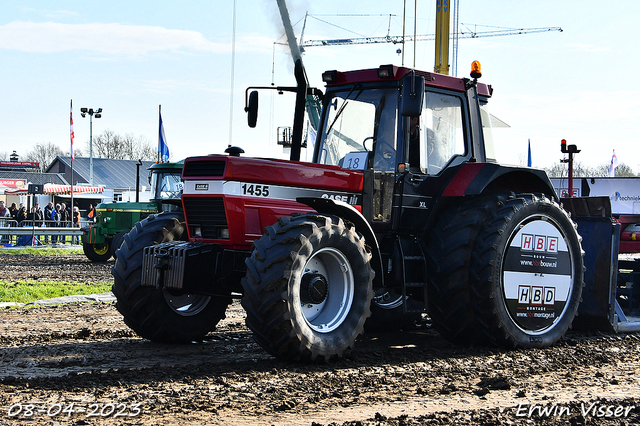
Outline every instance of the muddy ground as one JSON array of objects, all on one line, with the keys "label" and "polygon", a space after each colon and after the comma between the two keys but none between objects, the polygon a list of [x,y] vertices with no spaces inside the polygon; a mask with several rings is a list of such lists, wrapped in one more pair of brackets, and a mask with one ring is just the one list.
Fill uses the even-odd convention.
[{"label": "muddy ground", "polygon": [[[542,350],[508,350],[455,347],[427,327],[396,333],[364,335],[343,360],[327,365],[284,363],[269,356],[255,343],[245,325],[240,303],[234,303],[227,312],[227,317],[203,343],[173,346],[160,345],[138,338],[127,328],[112,303],[82,304],[0,309],[0,424],[143,425],[233,424],[248,425],[565,425],[640,425],[640,335],[571,333],[556,346]],[[112,263],[93,264],[80,255],[60,257],[29,256],[9,257],[0,252],[0,275],[4,280],[39,279],[90,282],[109,280]]]}]

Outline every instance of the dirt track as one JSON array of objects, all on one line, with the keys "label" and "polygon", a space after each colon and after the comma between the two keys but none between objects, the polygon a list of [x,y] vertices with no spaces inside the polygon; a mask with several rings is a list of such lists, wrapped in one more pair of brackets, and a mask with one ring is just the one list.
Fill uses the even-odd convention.
[{"label": "dirt track", "polygon": [[[640,335],[571,334],[560,344],[544,350],[505,350],[455,347],[428,328],[385,334],[366,334],[343,360],[327,365],[287,364],[270,357],[251,339],[239,303],[234,303],[219,326],[203,343],[177,346],[158,345],[136,337],[122,321],[113,304],[76,304],[0,310],[0,424],[149,425],[221,424],[350,425],[443,425],[451,424],[488,425],[640,424]],[[0,253],[0,275],[5,279],[60,279],[84,282],[110,280],[110,264],[91,264],[82,255],[63,257],[7,256]]]}]

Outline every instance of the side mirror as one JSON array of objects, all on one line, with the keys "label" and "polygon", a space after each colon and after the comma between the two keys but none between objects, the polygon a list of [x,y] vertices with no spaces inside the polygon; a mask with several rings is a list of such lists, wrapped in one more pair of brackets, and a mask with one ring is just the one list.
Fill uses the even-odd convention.
[{"label": "side mirror", "polygon": [[402,116],[410,116],[415,117],[421,115],[424,97],[425,87],[425,80],[423,76],[416,76],[414,72],[411,72],[403,77],[403,82],[401,103],[400,107]]},{"label": "side mirror", "polygon": [[258,91],[252,91],[249,95],[248,104],[245,108],[245,110],[248,114],[247,119],[248,117],[248,123],[249,127],[254,128],[256,127],[258,112]]}]

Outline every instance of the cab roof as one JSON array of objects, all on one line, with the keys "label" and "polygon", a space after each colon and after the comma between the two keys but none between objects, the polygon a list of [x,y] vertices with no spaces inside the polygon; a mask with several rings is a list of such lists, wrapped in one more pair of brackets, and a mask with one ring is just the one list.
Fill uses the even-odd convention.
[{"label": "cab roof", "polygon": [[[327,71],[323,76],[328,73],[332,73],[334,77],[332,81],[325,80],[327,88],[339,86],[347,84],[381,82],[386,81],[400,81],[408,72],[415,71],[416,75],[425,77],[425,83],[427,87],[435,87],[464,92],[466,91],[466,84],[471,79],[454,77],[433,72],[429,72],[391,65],[382,65],[378,68],[357,70],[344,72],[338,71]],[[478,93],[483,96],[490,97],[492,92],[491,86],[478,82]],[[383,69],[388,72],[385,73],[378,72]],[[388,77],[381,77],[381,75],[388,75]]]}]

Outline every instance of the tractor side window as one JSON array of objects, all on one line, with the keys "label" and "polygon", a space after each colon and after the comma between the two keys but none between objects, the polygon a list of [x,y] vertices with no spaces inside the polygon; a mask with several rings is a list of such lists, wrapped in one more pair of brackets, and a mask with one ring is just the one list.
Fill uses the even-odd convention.
[{"label": "tractor side window", "polygon": [[486,101],[485,103],[480,103],[480,108],[482,125],[484,142],[485,152],[487,162],[495,162],[496,158],[494,146],[493,131],[493,127],[509,127],[508,125],[490,114],[488,108]]},{"label": "tractor side window", "polygon": [[425,107],[421,119],[421,140],[425,141],[421,146],[421,165],[426,167],[426,173],[434,175],[439,173],[453,157],[466,154],[466,147],[464,137],[462,114],[462,101],[459,97],[433,92],[426,92]]},{"label": "tractor side window", "polygon": [[386,146],[394,151],[392,165],[395,160],[396,102],[384,101],[388,94],[388,90],[382,89],[368,89],[365,90],[335,93],[333,98],[325,109],[320,145],[318,162],[322,164],[334,165],[353,170],[362,170],[370,168],[374,149],[382,156],[383,148],[381,141],[384,140]]}]

